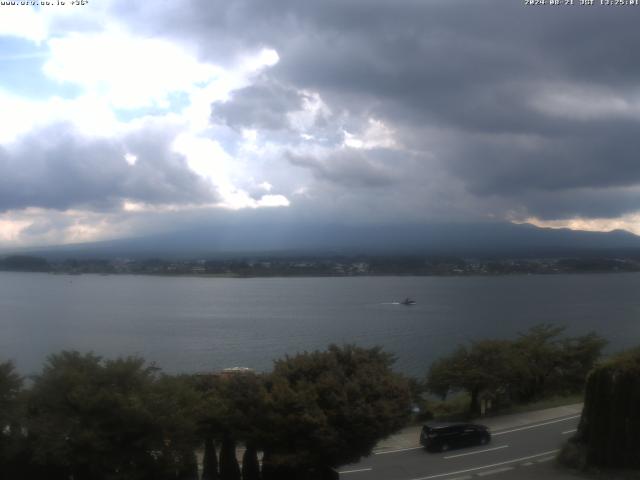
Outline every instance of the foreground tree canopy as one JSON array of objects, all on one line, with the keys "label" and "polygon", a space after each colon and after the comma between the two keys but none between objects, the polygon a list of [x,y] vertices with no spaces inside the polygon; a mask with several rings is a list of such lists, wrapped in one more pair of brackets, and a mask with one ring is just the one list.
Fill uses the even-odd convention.
[{"label": "foreground tree canopy", "polygon": [[393,357],[378,348],[366,349],[349,346],[342,348],[331,346],[328,351],[301,354],[277,361],[268,383],[270,422],[273,426],[272,435],[264,440],[265,452],[271,462],[300,466],[328,465],[334,467],[356,461],[361,457],[369,454],[379,439],[386,437],[403,426],[408,419],[410,404],[408,382],[391,371]]},{"label": "foreground tree canopy", "polygon": [[[302,353],[275,361],[272,373],[209,374],[168,376],[139,358],[102,359],[96,355],[65,351],[51,356],[27,388],[11,363],[0,363],[0,478],[68,480],[259,480],[317,479],[332,478],[332,469],[368,456],[377,442],[405,425],[409,415],[412,390],[417,391],[419,385],[392,371],[394,357],[378,348],[331,345],[327,350]],[[528,401],[550,394],[581,391],[586,374],[600,355],[605,342],[595,334],[566,338],[561,328],[538,325],[514,340],[482,340],[460,348],[431,366],[426,383],[431,392],[444,396],[454,391],[467,391],[471,397],[470,411],[477,414],[482,397],[500,401]],[[590,404],[581,429],[583,438],[590,439],[608,434],[601,423],[601,409],[624,413],[638,403],[637,357],[629,357],[621,368],[618,363],[606,364],[590,376],[588,395]],[[605,392],[612,388],[616,395],[611,404],[605,402]],[[241,469],[238,459],[238,446],[245,447]],[[202,454],[200,473],[195,455],[199,450]],[[262,462],[258,462],[258,451],[263,453]]]},{"label": "foreground tree canopy", "polygon": [[495,403],[527,402],[550,395],[576,393],[582,390],[587,374],[600,356],[606,341],[595,333],[574,337],[560,337],[565,329],[548,325],[540,325],[532,328],[515,340],[484,340],[473,342],[468,346],[460,346],[452,354],[433,363],[427,375],[427,389],[443,398],[452,392],[466,391],[470,397],[469,412],[473,415],[480,414],[480,397],[490,399]]},{"label": "foreground tree canopy", "polygon": [[46,474],[46,478],[75,479],[131,478],[172,478],[173,472],[180,470],[197,445],[195,409],[199,397],[178,378],[160,376],[155,368],[147,366],[141,358],[129,358],[106,361],[92,354],[82,355],[76,352],[63,352],[51,356],[27,393],[27,406],[26,427],[31,469]]},{"label": "foreground tree canopy", "polygon": [[[257,451],[264,451],[262,478],[323,478],[321,472],[367,455],[378,441],[404,425],[409,415],[409,393],[406,380],[391,370],[393,358],[378,348],[366,349],[348,345],[343,347],[331,346],[328,350],[301,354],[276,361],[273,373],[264,374],[168,376],[139,358],[103,359],[95,355],[66,352],[52,355],[27,390],[11,363],[0,364],[0,478],[14,479],[91,480],[113,479],[158,480],[197,480],[199,475],[195,452],[204,447],[202,479],[249,480],[260,478]],[[236,447],[239,443],[246,447],[242,472],[237,462]],[[219,461],[215,446],[220,447]]]},{"label": "foreground tree canopy", "polygon": [[11,466],[20,455],[24,447],[20,430],[21,425],[23,424],[22,407],[20,400],[20,396],[22,387],[22,380],[15,372],[13,364],[9,362],[0,363],[0,478],[9,478],[10,471]]}]

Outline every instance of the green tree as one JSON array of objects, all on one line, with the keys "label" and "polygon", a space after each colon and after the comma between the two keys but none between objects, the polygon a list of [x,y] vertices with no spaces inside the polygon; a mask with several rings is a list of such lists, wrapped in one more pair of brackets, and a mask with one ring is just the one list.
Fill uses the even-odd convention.
[{"label": "green tree", "polygon": [[561,337],[566,328],[544,324],[533,327],[514,341],[514,350],[520,366],[520,379],[514,387],[516,400],[524,402],[555,394],[568,394],[580,392],[584,386],[587,374],[593,367],[601,355],[603,349],[607,342],[600,336],[593,332],[578,337]]},{"label": "green tree", "polygon": [[502,340],[484,340],[471,343],[470,347],[462,346],[458,347],[454,353],[433,363],[427,375],[427,386],[430,391],[444,398],[451,392],[464,391],[470,395],[469,414],[474,415],[480,414],[480,396],[483,394],[495,397],[502,393],[507,395],[514,378],[518,375],[517,365],[513,361],[513,350],[510,342]]},{"label": "green tree", "polygon": [[[257,448],[258,442],[266,428],[265,419],[266,398],[267,394],[262,376],[250,372],[215,376],[200,376],[196,380],[202,399],[201,429],[205,438],[216,439],[221,443],[220,460],[220,478],[226,480],[235,480],[240,478],[240,470],[236,456],[236,444],[244,444],[250,454],[257,454]],[[207,468],[207,476],[212,472],[213,468]],[[209,450],[213,447],[210,443]]]},{"label": "green tree", "polygon": [[402,427],[408,419],[410,408],[410,395],[406,379],[390,370],[395,358],[378,348],[365,349],[350,345],[339,347],[332,344],[327,350],[300,354],[276,361],[268,385],[269,394],[266,412],[269,426],[261,439],[269,476],[278,473],[278,478],[311,478],[312,472],[353,462],[370,453],[377,442]]},{"label": "green tree", "polygon": [[203,465],[202,480],[219,480],[218,469],[218,463],[216,449],[213,439],[210,434],[205,434],[204,447]]},{"label": "green tree", "polygon": [[222,405],[222,428],[225,434],[237,441],[247,445],[256,446],[268,426],[265,421],[265,410],[267,406],[267,393],[264,376],[250,372],[227,376],[219,382],[219,394],[223,400]]},{"label": "green tree", "polygon": [[524,333],[520,333],[519,338],[514,341],[515,352],[519,358],[521,368],[518,380],[513,390],[517,401],[524,402],[535,400],[556,389],[558,378],[557,374],[562,362],[558,340],[559,335],[563,333],[566,328],[547,324],[534,326]]},{"label": "green tree", "polygon": [[241,480],[241,473],[239,465],[237,461],[236,452],[236,442],[229,434],[223,437],[220,456],[220,480]]},{"label": "green tree", "polygon": [[2,362],[0,366],[0,478],[19,478],[20,474],[20,458],[23,453],[25,440],[22,430],[23,415],[21,397],[23,384],[23,380],[16,372],[12,362]]},{"label": "green tree", "polygon": [[258,460],[256,447],[250,443],[246,447],[246,449],[243,455],[242,468],[242,480],[260,480],[260,468]]},{"label": "green tree", "polygon": [[219,480],[219,466],[216,448],[216,441],[220,441],[222,437],[223,423],[223,413],[224,405],[219,390],[218,385],[220,378],[214,374],[208,375],[201,374],[192,376],[192,383],[199,396],[199,401],[197,410],[198,426],[198,433],[204,444],[204,450],[202,480]]},{"label": "green tree", "polygon": [[559,380],[558,385],[560,392],[572,393],[580,391],[584,388],[586,379],[590,370],[594,367],[601,356],[603,350],[608,342],[596,333],[592,332],[582,336],[564,339],[560,341],[561,355],[560,367],[558,373]]},{"label": "green tree", "polygon": [[158,377],[157,369],[138,358],[128,358],[106,361],[92,354],[81,354],[77,352],[63,352],[49,357],[41,374],[35,378],[29,400],[28,429],[33,454],[32,463],[54,473],[48,477],[100,480],[109,478],[130,479],[155,479],[175,478],[193,451],[195,420],[188,416],[197,393],[188,391],[186,384],[181,378]]},{"label": "green tree", "polygon": [[195,456],[195,451],[200,445],[198,408],[201,397],[194,387],[190,377],[184,375],[176,376],[162,375],[156,377],[146,393],[146,407],[153,417],[154,445],[161,439],[160,450],[161,454],[160,463],[163,467],[162,475],[173,478],[173,472],[178,471],[177,478],[186,480],[197,479],[197,462]]},{"label": "green tree", "polygon": [[559,338],[565,328],[548,325],[538,325],[523,333],[515,340],[484,340],[473,342],[468,346],[460,346],[453,353],[434,362],[427,373],[427,387],[431,392],[444,398],[451,392],[464,391],[470,395],[469,414],[476,415],[480,414],[480,399],[482,395],[504,402],[526,402],[554,394],[566,394],[579,392],[583,387],[586,375],[600,356],[606,341],[593,332],[582,336]]}]

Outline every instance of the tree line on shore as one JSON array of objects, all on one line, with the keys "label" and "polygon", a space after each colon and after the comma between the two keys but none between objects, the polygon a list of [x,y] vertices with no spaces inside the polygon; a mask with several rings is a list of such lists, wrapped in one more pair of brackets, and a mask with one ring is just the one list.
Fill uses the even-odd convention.
[{"label": "tree line on shore", "polygon": [[65,273],[70,274],[122,274],[234,276],[239,277],[305,276],[414,275],[423,276],[545,274],[605,272],[640,272],[640,261],[637,256],[618,255],[601,257],[590,255],[565,258],[501,258],[485,257],[473,259],[438,255],[289,255],[254,255],[236,258],[198,259],[145,258],[131,259],[89,258],[69,258],[62,260],[55,260],[29,255],[18,255],[0,256],[0,271]]},{"label": "tree line on shore", "polygon": [[[395,358],[381,349],[331,345],[326,351],[306,352],[276,360],[270,373],[167,375],[138,357],[103,359],[93,354],[65,351],[48,357],[40,373],[27,380],[19,376],[10,362],[0,363],[0,479],[99,480],[227,480],[316,479],[335,478],[333,468],[354,462],[369,454],[378,441],[408,424],[412,404],[424,403],[426,392],[444,397],[459,390],[470,394],[469,415],[478,415],[481,400],[491,399],[495,407],[527,402],[551,395],[581,392],[586,374],[599,358],[605,341],[594,333],[578,337],[562,337],[562,329],[542,324],[512,340],[482,340],[458,348],[450,355],[434,362],[424,380],[409,379],[391,370]],[[237,447],[242,445],[244,453],[240,464],[236,457]]]}]

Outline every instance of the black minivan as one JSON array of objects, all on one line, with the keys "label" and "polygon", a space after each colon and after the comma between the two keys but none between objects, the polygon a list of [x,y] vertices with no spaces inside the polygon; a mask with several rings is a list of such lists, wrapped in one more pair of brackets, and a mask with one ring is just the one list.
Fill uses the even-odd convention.
[{"label": "black minivan", "polygon": [[429,450],[434,451],[446,451],[450,449],[475,445],[483,445],[491,441],[491,436],[487,427],[483,425],[460,423],[449,423],[445,424],[427,424],[423,426],[420,437],[420,444]]}]

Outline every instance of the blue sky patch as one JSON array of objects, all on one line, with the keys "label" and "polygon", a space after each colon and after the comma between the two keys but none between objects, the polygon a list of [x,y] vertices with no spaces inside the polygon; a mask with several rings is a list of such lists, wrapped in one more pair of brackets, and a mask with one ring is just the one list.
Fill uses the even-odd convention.
[{"label": "blue sky patch", "polygon": [[0,37],[0,69],[3,73],[0,77],[0,89],[4,90],[16,95],[34,100],[44,100],[53,96],[58,96],[64,98],[72,98],[78,95],[81,91],[79,87],[72,85],[59,83],[50,79],[44,74],[42,69],[50,54],[48,46],[44,44],[39,46],[30,41],[11,37]]}]

